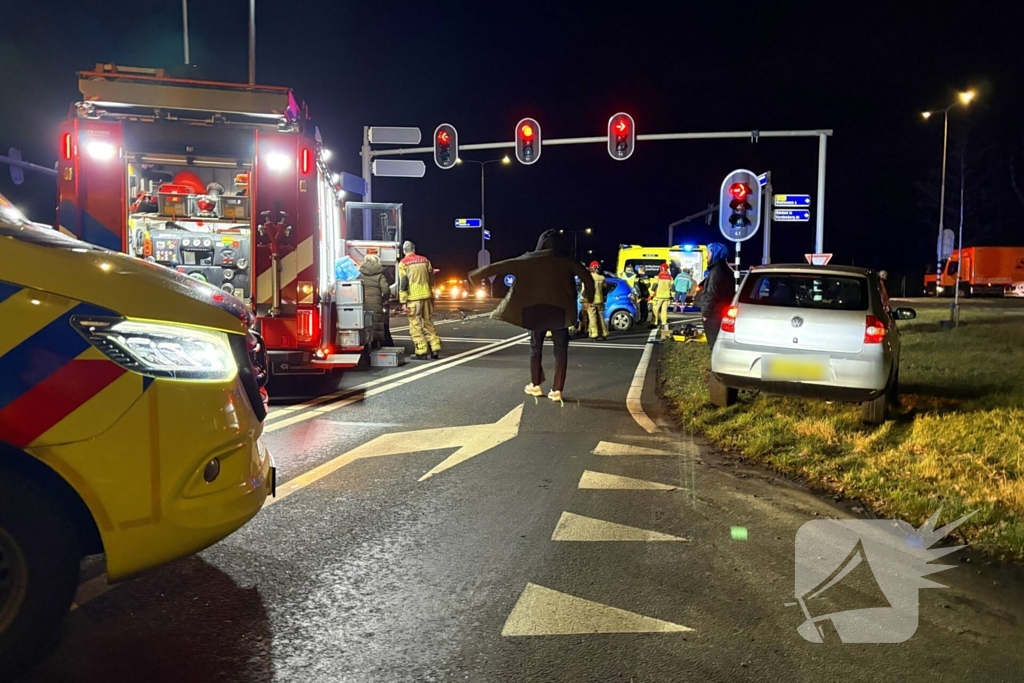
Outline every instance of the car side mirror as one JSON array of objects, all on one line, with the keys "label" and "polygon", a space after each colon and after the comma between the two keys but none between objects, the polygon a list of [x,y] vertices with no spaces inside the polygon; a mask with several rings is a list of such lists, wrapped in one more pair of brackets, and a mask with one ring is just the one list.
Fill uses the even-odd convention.
[{"label": "car side mirror", "polygon": [[892,312],[897,320],[911,320],[917,317],[916,311],[914,309],[901,307],[896,309]]}]

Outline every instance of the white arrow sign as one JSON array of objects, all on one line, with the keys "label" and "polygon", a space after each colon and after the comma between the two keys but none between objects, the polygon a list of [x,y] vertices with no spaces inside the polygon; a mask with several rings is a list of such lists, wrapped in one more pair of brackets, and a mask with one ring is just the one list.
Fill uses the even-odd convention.
[{"label": "white arrow sign", "polygon": [[277,487],[277,497],[266,501],[270,505],[315,482],[359,459],[459,447],[456,451],[420,478],[422,481],[495,447],[517,436],[524,406],[519,405],[495,423],[455,427],[445,427],[384,434],[323,464]]}]

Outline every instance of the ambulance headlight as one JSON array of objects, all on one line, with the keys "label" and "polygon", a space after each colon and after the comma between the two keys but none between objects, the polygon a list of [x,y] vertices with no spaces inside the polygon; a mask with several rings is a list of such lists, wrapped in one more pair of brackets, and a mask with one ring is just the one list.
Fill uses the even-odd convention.
[{"label": "ambulance headlight", "polygon": [[71,322],[85,338],[114,362],[127,369],[146,376],[179,380],[208,381],[226,381],[234,379],[238,369],[226,333],[218,331],[169,323],[75,316]]}]

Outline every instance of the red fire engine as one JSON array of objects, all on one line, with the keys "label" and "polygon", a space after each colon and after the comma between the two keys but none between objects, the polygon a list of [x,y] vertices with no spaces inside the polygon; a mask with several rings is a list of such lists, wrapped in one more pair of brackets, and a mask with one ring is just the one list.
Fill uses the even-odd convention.
[{"label": "red fire engine", "polygon": [[[59,137],[58,228],[83,240],[170,267],[234,295],[251,306],[268,349],[272,375],[321,374],[329,370],[357,366],[362,348],[339,345],[337,314],[333,308],[336,260],[347,252],[342,230],[341,191],[333,181],[318,131],[288,88],[167,78],[163,70],[99,65],[92,71],[78,73],[83,100],[73,105]],[[401,239],[400,228],[387,236],[389,246]]]}]

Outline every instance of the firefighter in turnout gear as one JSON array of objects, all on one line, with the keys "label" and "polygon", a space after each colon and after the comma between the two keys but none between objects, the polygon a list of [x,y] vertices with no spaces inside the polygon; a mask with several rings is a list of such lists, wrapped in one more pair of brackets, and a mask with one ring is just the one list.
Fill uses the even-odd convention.
[{"label": "firefighter in turnout gear", "polygon": [[399,291],[400,301],[408,306],[410,334],[413,340],[415,348],[414,358],[425,361],[428,357],[438,359],[441,348],[441,342],[431,318],[433,309],[433,267],[428,259],[416,253],[415,245],[407,240],[403,245],[404,258],[400,262],[398,268]]},{"label": "firefighter in turnout gear", "polygon": [[599,271],[600,265],[596,260],[589,264],[589,268],[594,284],[594,294],[593,301],[588,303],[588,325],[590,338],[596,340],[603,340],[608,337],[609,333],[605,319],[606,287],[606,279]]},{"label": "firefighter in turnout gear", "polygon": [[652,284],[653,317],[651,327],[661,327],[667,329],[668,323],[668,310],[674,296],[673,276],[669,273],[669,266],[662,263],[659,274]]}]

